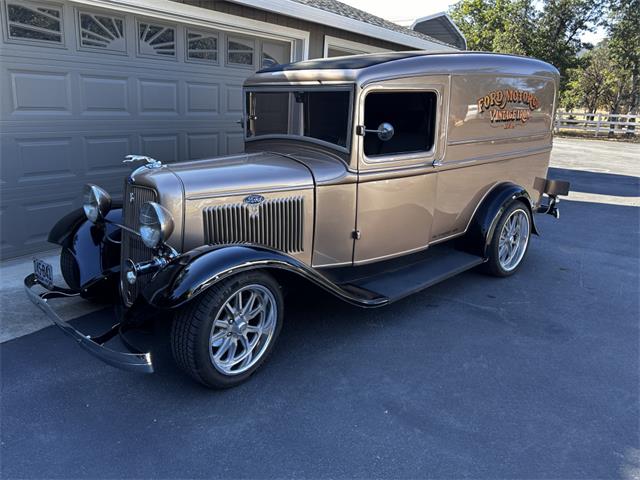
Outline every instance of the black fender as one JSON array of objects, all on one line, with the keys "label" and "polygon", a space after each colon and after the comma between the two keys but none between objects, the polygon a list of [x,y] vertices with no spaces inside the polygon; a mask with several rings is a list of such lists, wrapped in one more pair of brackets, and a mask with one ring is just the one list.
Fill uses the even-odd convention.
[{"label": "black fender", "polygon": [[502,214],[513,202],[520,201],[528,208],[532,221],[532,233],[538,234],[533,213],[533,205],[530,197],[526,190],[522,187],[512,183],[503,183],[496,186],[488,193],[475,213],[471,221],[467,232],[461,240],[460,244],[463,249],[475,255],[486,257],[488,248],[492,240],[498,220]]},{"label": "black fender", "polygon": [[51,230],[48,238],[50,242],[62,246],[71,256],[75,263],[77,279],[67,279],[68,283],[73,283],[72,288],[78,289],[83,296],[91,297],[114,292],[114,287],[117,291],[117,279],[120,268],[120,246],[121,230],[117,223],[122,223],[122,208],[112,208],[106,216],[107,222],[93,223],[86,218],[82,209],[75,210],[58,221]]},{"label": "black fender", "polygon": [[69,242],[70,238],[74,235],[77,229],[84,223],[88,221],[86,216],[82,208],[79,208],[69,213],[56,222],[54,226],[50,231],[48,237],[48,242],[62,246],[66,246]]},{"label": "black fender", "polygon": [[274,269],[287,271],[295,274],[352,304],[365,307],[377,307],[388,303],[388,298],[370,295],[370,292],[344,288],[332,282],[316,270],[294,258],[281,252],[264,247],[253,245],[229,245],[227,246],[207,246],[199,247],[175,258],[165,267],[156,273],[142,291],[143,296],[150,305],[157,308],[168,309],[177,308],[189,302],[213,285],[235,274],[257,269]]}]

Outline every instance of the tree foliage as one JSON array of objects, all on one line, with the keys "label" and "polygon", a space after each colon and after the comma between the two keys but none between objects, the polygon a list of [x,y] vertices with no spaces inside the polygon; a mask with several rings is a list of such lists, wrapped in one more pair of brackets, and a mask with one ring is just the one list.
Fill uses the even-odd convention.
[{"label": "tree foliage", "polygon": [[602,108],[609,110],[614,101],[615,93],[620,87],[617,83],[619,76],[616,66],[611,57],[610,49],[606,42],[604,42],[580,58],[580,65],[567,71],[567,81],[564,89],[561,94],[560,104],[564,109],[584,108],[589,112],[593,113]]},{"label": "tree foliage", "polygon": [[[621,82],[620,103],[626,103],[630,112],[637,113],[640,102],[640,0],[611,0],[609,14],[606,23],[609,36],[608,44],[611,58],[619,73]],[[618,113],[619,105],[612,105],[614,113]],[[624,93],[624,85],[628,82],[628,92]]]}]

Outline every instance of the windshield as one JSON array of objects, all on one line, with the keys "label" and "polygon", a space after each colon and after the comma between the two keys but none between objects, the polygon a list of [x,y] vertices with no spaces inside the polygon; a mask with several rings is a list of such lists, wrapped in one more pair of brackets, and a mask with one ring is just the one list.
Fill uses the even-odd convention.
[{"label": "windshield", "polygon": [[329,90],[325,89],[310,90],[266,91],[251,91],[246,93],[247,127],[247,137],[252,138],[268,136],[296,136],[328,143],[345,149],[349,148],[351,107],[351,89]]}]

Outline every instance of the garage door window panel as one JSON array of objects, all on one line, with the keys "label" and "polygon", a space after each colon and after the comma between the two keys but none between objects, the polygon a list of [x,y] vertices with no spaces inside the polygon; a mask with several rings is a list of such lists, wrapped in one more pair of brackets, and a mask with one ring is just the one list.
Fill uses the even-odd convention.
[{"label": "garage door window panel", "polygon": [[408,155],[431,152],[434,146],[436,122],[437,94],[432,91],[425,92],[379,92],[369,93],[365,99],[364,119],[366,128],[370,130],[376,130],[382,123],[390,123],[394,129],[394,135],[389,140],[381,140],[375,132],[367,132],[364,137],[364,155],[373,161],[384,161],[386,156]]},{"label": "garage door window panel", "polygon": [[144,22],[138,22],[139,48],[139,54],[147,56],[170,58],[175,58],[176,54],[176,27]]},{"label": "garage door window panel", "polygon": [[268,68],[280,64],[290,63],[291,59],[291,44],[280,42],[262,41],[261,68]]},{"label": "garage door window panel", "polygon": [[79,37],[80,47],[95,50],[111,52],[126,53],[125,30],[125,21],[124,17],[108,15],[83,11],[79,11],[78,15]]},{"label": "garage door window panel", "polygon": [[16,40],[20,42],[30,43],[33,42],[44,45],[49,44],[55,46],[63,46],[62,13],[62,7],[51,4],[43,4],[21,1],[22,2],[8,1],[6,5],[7,32],[9,40]]},{"label": "garage door window panel", "polygon": [[235,37],[229,37],[227,43],[227,64],[234,66],[239,66],[251,68],[254,66],[254,61],[255,41],[250,39]]},{"label": "garage door window panel", "polygon": [[219,51],[218,49],[219,41],[219,35],[215,32],[206,32],[187,29],[186,33],[187,43],[187,60],[202,63],[217,64]]}]

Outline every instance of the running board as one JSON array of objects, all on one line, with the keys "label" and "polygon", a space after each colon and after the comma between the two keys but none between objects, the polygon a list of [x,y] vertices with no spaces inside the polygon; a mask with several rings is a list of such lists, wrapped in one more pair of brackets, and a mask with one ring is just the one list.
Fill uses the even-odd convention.
[{"label": "running board", "polygon": [[358,267],[353,267],[347,275],[352,278],[336,279],[344,290],[350,291],[361,296],[365,292],[375,296],[387,298],[389,303],[397,301],[407,296],[432,286],[449,278],[486,262],[484,258],[454,249],[443,244],[432,247],[426,251],[412,256],[410,263],[401,263],[402,259]]}]

